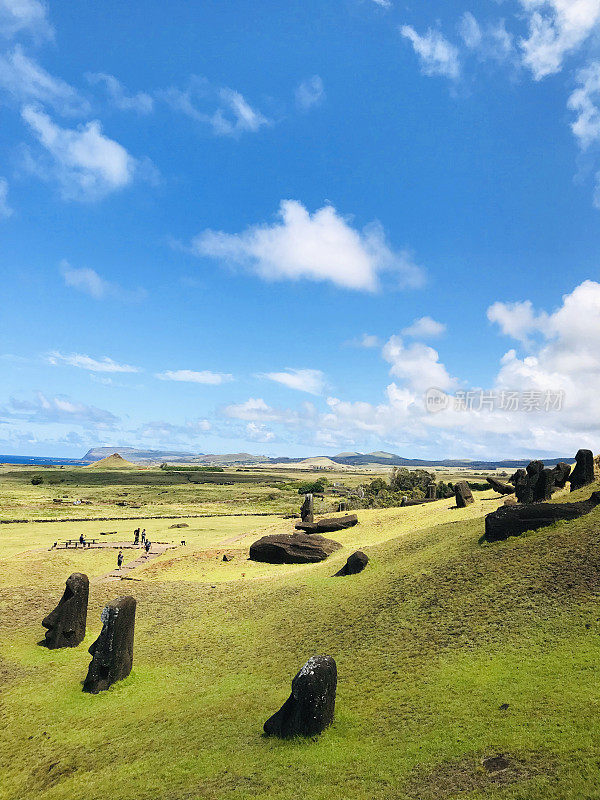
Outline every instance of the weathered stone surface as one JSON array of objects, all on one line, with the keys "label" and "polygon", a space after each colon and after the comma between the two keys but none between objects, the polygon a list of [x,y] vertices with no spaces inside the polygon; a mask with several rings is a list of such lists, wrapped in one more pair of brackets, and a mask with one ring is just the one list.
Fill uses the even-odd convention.
[{"label": "weathered stone surface", "polygon": [[554,483],[556,488],[564,488],[569,477],[571,472],[571,466],[564,462],[560,462],[553,468],[554,476]]},{"label": "weathered stone surface", "polygon": [[454,487],[456,503],[457,507],[462,508],[474,502],[474,499],[470,487],[466,481],[463,481],[456,483]]},{"label": "weathered stone surface", "polygon": [[276,736],[282,738],[290,738],[296,736],[314,736],[320,733],[333,722],[334,716],[337,681],[337,670],[335,660],[330,656],[312,656],[293,679],[291,694],[279,711],[269,718],[264,725],[264,731],[267,736]]},{"label": "weathered stone surface", "polygon": [[576,464],[570,476],[570,486],[572,492],[594,481],[594,458],[591,450],[581,449],[576,453]]},{"label": "weathered stone surface", "polygon": [[51,649],[56,649],[66,647],[74,647],[80,644],[85,637],[87,612],[89,592],[89,580],[86,574],[79,573],[72,573],[66,581],[66,587],[57,607],[43,619],[42,624],[46,630],[44,642],[39,643]]},{"label": "weathered stone surface", "polygon": [[600,502],[600,492],[593,492],[588,500],[571,503],[544,503],[524,505],[503,506],[485,517],[485,540],[490,541],[504,540],[510,536],[517,536],[529,530],[534,530],[562,520],[572,520],[591,512]]},{"label": "weathered stone surface", "polygon": [[313,495],[309,493],[309,494],[304,495],[304,499],[301,508],[301,518],[303,522],[313,523],[314,519],[314,506]]},{"label": "weathered stone surface", "polygon": [[430,500],[436,500],[436,483],[433,482],[427,485],[425,499]]},{"label": "weathered stone surface", "polygon": [[267,535],[258,540],[251,545],[249,556],[252,560],[274,564],[291,563],[315,563],[323,560],[341,547],[339,543],[318,535],[309,535],[305,533],[297,533],[292,535],[284,534]]},{"label": "weathered stone surface", "polygon": [[553,469],[545,468],[542,461],[534,460],[528,464],[526,470],[521,469],[516,472],[514,476],[515,482],[515,491],[518,502],[528,504],[551,499],[552,493],[556,487],[555,483],[557,478],[561,479],[565,470],[555,468]]},{"label": "weathered stone surface", "polygon": [[345,565],[334,575],[337,576],[344,576],[356,574],[362,571],[367,565],[369,560],[367,555],[361,551],[356,551],[348,557]]},{"label": "weathered stone surface", "polygon": [[325,533],[339,531],[352,527],[358,523],[358,517],[354,514],[338,517],[325,518],[311,523],[305,522],[296,523],[295,528],[311,534],[316,533]]},{"label": "weathered stone surface", "polygon": [[92,657],[82,691],[93,693],[108,689],[112,684],[127,677],[131,671],[133,660],[133,651],[136,602],[132,596],[124,596],[116,599],[106,605],[101,615],[103,627],[99,636],[89,649]]},{"label": "weathered stone surface", "polygon": [[487,481],[490,485],[493,490],[499,493],[504,495],[513,494],[515,490],[514,486],[502,482],[492,477],[487,477]]}]

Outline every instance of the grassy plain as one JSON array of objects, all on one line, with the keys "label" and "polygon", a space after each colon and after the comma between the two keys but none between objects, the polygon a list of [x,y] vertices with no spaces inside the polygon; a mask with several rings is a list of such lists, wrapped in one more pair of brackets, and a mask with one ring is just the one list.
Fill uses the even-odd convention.
[{"label": "grassy plain", "polygon": [[[402,800],[591,800],[600,796],[600,680],[600,509],[579,520],[492,545],[479,543],[485,514],[501,502],[490,492],[477,492],[474,506],[452,510],[450,500],[405,508],[359,511],[359,526],[335,536],[344,546],[324,563],[304,566],[265,566],[247,561],[248,545],[262,533],[293,530],[293,521],[278,516],[214,517],[187,520],[188,529],[172,529],[173,520],[0,524],[0,800],[201,800],[295,799]],[[291,678],[308,657],[319,652],[336,657],[339,679],[335,724],[316,740],[282,742],[261,737],[262,723],[288,696]],[[138,600],[134,668],[129,678],[95,697],[80,690],[90,658],[86,649],[100,632],[99,613],[107,601],[130,592]],[[186,539],[187,545],[168,552],[134,572],[135,581],[106,581],[102,577],[114,564],[115,550],[48,551],[55,539],[117,531],[102,538],[120,540],[140,524],[157,542]],[[91,579],[87,637],[77,649],[50,652],[36,645],[42,635],[41,618],[55,605],[70,571],[85,570]],[[184,487],[206,493],[231,506],[255,513],[265,508],[253,485]],[[345,578],[330,577],[357,546],[369,553],[370,563],[362,574]],[[484,770],[482,758],[504,752],[510,768],[493,775]],[[22,483],[22,502],[37,513],[37,487]],[[16,492],[14,479],[0,478],[0,497]],[[123,487],[118,480],[97,490],[111,494]],[[171,496],[157,506],[177,509],[179,501]],[[171,494],[181,491],[180,484],[161,485]],[[291,491],[286,508],[299,506]],[[591,487],[575,493],[575,498],[588,497]],[[69,483],[64,491],[82,491]]]}]

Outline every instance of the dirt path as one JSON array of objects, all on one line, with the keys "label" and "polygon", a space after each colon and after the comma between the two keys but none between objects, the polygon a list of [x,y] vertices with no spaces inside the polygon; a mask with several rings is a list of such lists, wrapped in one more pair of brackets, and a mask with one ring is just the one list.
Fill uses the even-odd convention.
[{"label": "dirt path", "polygon": [[[152,560],[170,549],[177,547],[178,545],[162,543],[153,543],[149,553],[141,552],[137,558],[124,564],[121,568],[117,568],[106,574],[95,579],[94,582],[106,582],[116,580],[135,579],[131,577],[131,573],[139,567],[148,563]],[[116,549],[115,545],[111,546]]]}]

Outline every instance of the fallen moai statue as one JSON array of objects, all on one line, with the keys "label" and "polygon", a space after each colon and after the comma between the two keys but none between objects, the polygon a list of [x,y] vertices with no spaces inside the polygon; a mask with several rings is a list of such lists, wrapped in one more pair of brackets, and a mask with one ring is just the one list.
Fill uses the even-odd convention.
[{"label": "fallen moai statue", "polygon": [[337,670],[335,660],[330,656],[312,656],[294,677],[290,696],[279,710],[264,723],[264,731],[267,736],[276,736],[282,738],[290,738],[296,736],[314,736],[320,733],[333,722],[334,716],[337,682]]},{"label": "fallen moai statue", "polygon": [[469,485],[466,481],[462,481],[455,484],[454,488],[455,494],[456,505],[458,508],[462,508],[474,502],[474,499]]},{"label": "fallen moai statue", "polygon": [[507,495],[515,493],[515,487],[509,484],[504,483],[500,481],[495,478],[487,476],[487,481],[490,485],[493,490],[503,495]]},{"label": "fallen moai statue", "polygon": [[540,503],[524,505],[516,505],[502,506],[485,517],[485,531],[484,538],[490,542],[503,540],[511,536],[517,536],[527,531],[550,525],[556,522],[564,520],[574,520],[592,511],[600,502],[600,492],[593,492],[588,500],[569,503]]},{"label": "fallen moai statue", "polygon": [[301,522],[296,524],[295,528],[311,534],[316,534],[333,532],[343,530],[354,526],[359,523],[356,514],[350,514],[339,517],[324,518],[315,522]]},{"label": "fallen moai statue", "polygon": [[136,600],[131,596],[122,596],[107,604],[100,615],[103,627],[99,636],[89,649],[92,658],[83,687],[83,691],[95,694],[110,687],[114,683],[127,677],[132,670]]},{"label": "fallen moai statue", "polygon": [[591,450],[581,449],[576,453],[576,464],[570,476],[570,486],[572,492],[594,481],[594,458]]},{"label": "fallen moai statue", "polygon": [[348,558],[345,564],[334,576],[344,576],[356,574],[362,571],[367,565],[369,560],[367,555],[361,551],[354,551]]},{"label": "fallen moai statue", "polygon": [[321,561],[343,546],[337,542],[318,535],[309,535],[305,533],[297,533],[295,534],[277,534],[265,536],[253,543],[250,548],[249,556],[251,560],[275,564],[314,563]]},{"label": "fallen moai statue", "polygon": [[80,644],[85,637],[89,589],[89,580],[87,575],[80,573],[72,573],[67,580],[64,592],[56,608],[43,619],[42,625],[46,630],[44,642],[39,643],[50,649],[57,649],[65,647],[74,647]]}]

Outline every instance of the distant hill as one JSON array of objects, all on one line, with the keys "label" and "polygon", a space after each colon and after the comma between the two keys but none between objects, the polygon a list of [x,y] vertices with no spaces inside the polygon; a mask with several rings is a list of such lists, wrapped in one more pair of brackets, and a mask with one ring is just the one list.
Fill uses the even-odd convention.
[{"label": "distant hill", "polygon": [[118,453],[113,453],[113,454],[92,463],[83,468],[87,469],[136,469],[137,466],[121,457]]}]

